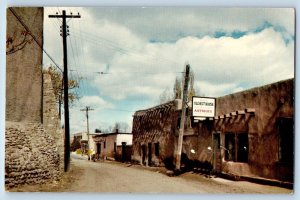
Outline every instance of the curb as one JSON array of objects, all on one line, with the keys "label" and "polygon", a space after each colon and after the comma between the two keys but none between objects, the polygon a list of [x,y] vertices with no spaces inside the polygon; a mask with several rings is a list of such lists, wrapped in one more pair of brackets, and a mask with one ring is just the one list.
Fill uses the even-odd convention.
[{"label": "curb", "polygon": [[256,183],[273,186],[277,186],[289,189],[293,189],[293,183],[289,182],[281,181],[272,179],[268,179],[257,177],[242,176],[233,174],[221,173],[216,173],[216,175],[223,178],[232,180],[237,181],[247,181],[251,182]]}]

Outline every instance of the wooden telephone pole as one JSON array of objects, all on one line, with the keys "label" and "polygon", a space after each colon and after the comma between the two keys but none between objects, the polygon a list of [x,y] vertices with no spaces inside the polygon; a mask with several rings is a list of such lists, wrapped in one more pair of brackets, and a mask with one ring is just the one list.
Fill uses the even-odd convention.
[{"label": "wooden telephone pole", "polygon": [[63,37],[63,57],[64,69],[63,74],[64,94],[64,115],[65,119],[64,123],[65,131],[65,139],[64,144],[65,142],[64,151],[64,171],[67,172],[69,168],[70,158],[70,135],[69,116],[68,95],[68,77],[67,56],[67,37],[68,35],[67,30],[68,26],[66,24],[66,19],[69,18],[79,18],[81,17],[78,12],[78,15],[67,15],[65,10],[62,10],[62,15],[58,15],[58,13],[55,15],[49,15],[49,18],[62,18],[62,24],[61,29],[62,27],[62,32],[61,36]]},{"label": "wooden telephone pole", "polygon": [[92,109],[88,106],[86,106],[86,108],[79,110],[81,111],[85,111],[86,112],[87,124],[87,138],[88,136],[87,147],[89,151],[89,119],[88,112],[93,110],[95,109]]},{"label": "wooden telephone pole", "polygon": [[187,63],[186,67],[185,72],[184,84],[182,100],[182,109],[180,125],[178,140],[178,143],[176,155],[176,170],[180,170],[181,162],[182,147],[183,139],[184,127],[186,111],[187,97],[188,90],[189,76],[190,67]]}]

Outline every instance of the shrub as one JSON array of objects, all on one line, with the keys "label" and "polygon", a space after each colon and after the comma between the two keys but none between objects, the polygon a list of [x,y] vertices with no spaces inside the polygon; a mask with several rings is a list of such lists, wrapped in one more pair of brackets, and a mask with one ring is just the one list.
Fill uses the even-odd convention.
[{"label": "shrub", "polygon": [[76,149],[76,154],[82,154],[82,153],[81,149]]}]

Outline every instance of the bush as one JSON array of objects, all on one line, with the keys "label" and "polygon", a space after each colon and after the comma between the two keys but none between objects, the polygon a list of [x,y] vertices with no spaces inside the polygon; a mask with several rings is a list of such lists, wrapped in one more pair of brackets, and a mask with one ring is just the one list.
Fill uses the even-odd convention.
[{"label": "bush", "polygon": [[76,149],[76,154],[82,154],[82,153],[81,149]]}]

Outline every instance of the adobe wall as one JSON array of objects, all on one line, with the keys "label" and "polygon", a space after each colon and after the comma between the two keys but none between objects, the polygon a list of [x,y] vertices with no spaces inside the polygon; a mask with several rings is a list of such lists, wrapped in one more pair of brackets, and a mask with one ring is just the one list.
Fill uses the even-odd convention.
[{"label": "adobe wall", "polygon": [[122,162],[131,161],[132,150],[132,146],[130,145],[126,145],[125,150],[126,151],[124,160],[123,161],[122,154],[122,150],[123,150],[122,146],[117,146],[115,155],[114,156],[115,160]]},{"label": "adobe wall", "polygon": [[[42,121],[42,63],[43,53],[40,47],[33,41],[26,44],[26,46],[22,49],[6,56],[6,120],[19,122],[22,121],[27,121],[41,123]],[[43,43],[43,8],[14,7],[13,8],[34,35],[41,45]],[[24,33],[25,29],[8,8],[7,11],[7,39],[10,38],[13,40],[13,45],[21,43],[24,38]],[[13,48],[10,44],[7,49],[7,50]],[[27,39],[32,39],[30,35]]]},{"label": "adobe wall", "polygon": [[[136,162],[141,163],[142,155],[141,149],[141,145],[146,145],[146,165],[149,165],[151,163],[147,163],[148,159],[148,143],[152,143],[151,147],[152,157],[152,165],[165,165],[166,163],[171,164],[173,163],[174,152],[175,146],[175,132],[178,114],[175,109],[174,102],[170,102],[153,108],[142,111],[137,111],[134,116],[133,121],[133,130],[132,128],[133,139],[132,160]],[[159,142],[159,155],[157,158],[154,153],[155,149],[154,143]]]},{"label": "adobe wall", "polygon": [[[223,116],[223,118],[215,119],[212,121],[206,120],[199,123],[199,131],[197,156],[199,161],[203,162],[212,160],[213,152],[208,150],[208,147],[213,148],[212,134],[217,132],[220,133],[221,156],[222,158],[221,168],[223,172],[228,173],[245,176],[252,176],[291,181],[293,176],[293,168],[292,163],[279,163],[279,135],[276,122],[279,117],[285,117],[294,118],[294,80],[290,79],[268,85],[251,89],[222,97],[216,98],[216,116]],[[225,133],[229,132],[242,133],[248,133],[248,163],[227,161],[225,159],[225,150],[221,147],[225,147]],[[226,117],[226,114],[240,110],[244,110],[248,108],[255,109],[255,114],[247,113],[240,115]],[[185,143],[192,144],[196,138],[192,139],[186,139]]]},{"label": "adobe wall", "polygon": [[[101,159],[108,158],[114,158],[115,153],[114,150],[114,142],[116,142],[116,140],[117,134],[108,135],[104,134],[100,136],[93,137],[95,153],[97,153],[97,144],[101,144],[101,150],[100,157]],[[104,141],[105,143],[105,149],[104,146]]]},{"label": "adobe wall", "polygon": [[[213,154],[212,153],[208,148],[208,147],[212,147],[212,136],[211,134],[213,126],[213,122],[211,121],[203,121],[203,122],[195,124],[193,130],[194,134],[190,135],[184,135],[183,140],[183,150],[182,152],[186,154],[189,160],[195,161],[193,165],[207,169],[211,168],[211,163],[213,158]],[[195,150],[195,153],[192,153],[191,150]]]},{"label": "adobe wall", "polygon": [[[290,80],[283,81],[257,88],[235,94],[222,97],[217,99],[217,115],[228,113],[236,110],[248,108],[255,108],[255,115],[248,118],[244,117],[245,125],[245,129],[247,129],[249,146],[248,160],[248,164],[237,164],[229,162],[223,164],[223,169],[229,172],[233,172],[241,174],[261,176],[261,177],[281,179],[290,179],[293,175],[293,166],[284,166],[278,162],[279,142],[276,120],[280,117],[294,117],[294,111],[293,107],[294,99],[294,79],[288,79]],[[221,127],[222,132],[227,132],[226,127],[235,127],[234,124],[226,125],[222,129]],[[224,134],[220,141],[224,140]],[[278,173],[280,169],[282,173]],[[243,124],[243,121],[238,123]],[[292,144],[295,141],[291,141]],[[282,172],[284,172],[284,178]]]},{"label": "adobe wall", "polygon": [[[114,142],[116,142],[117,134],[112,134],[114,135],[110,135],[106,137],[106,143],[105,156],[107,157],[114,158],[115,153],[114,150]],[[103,145],[102,143],[102,147],[103,149]]]}]

